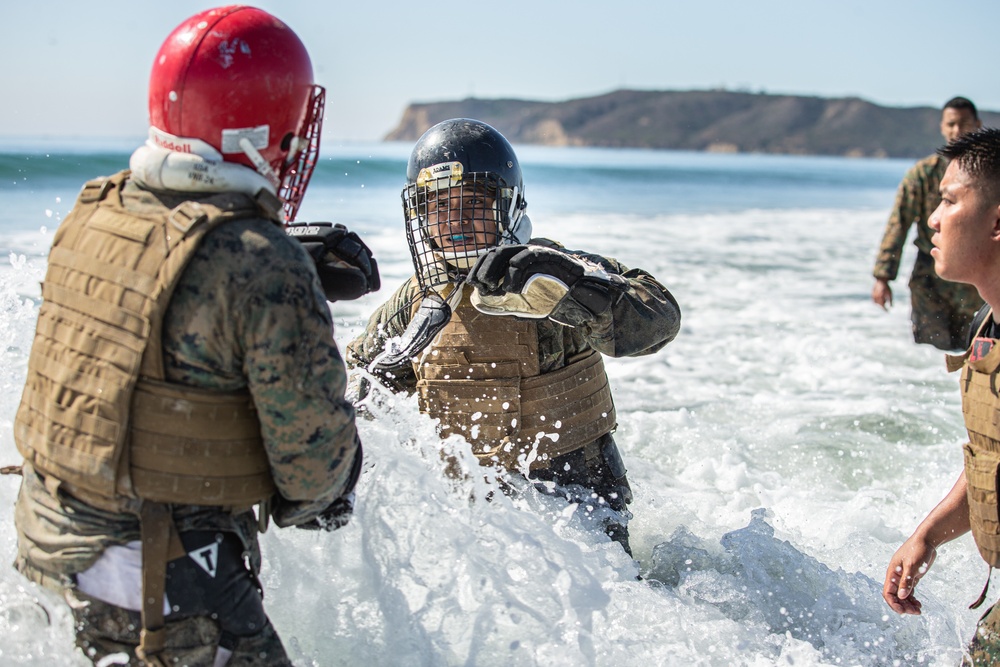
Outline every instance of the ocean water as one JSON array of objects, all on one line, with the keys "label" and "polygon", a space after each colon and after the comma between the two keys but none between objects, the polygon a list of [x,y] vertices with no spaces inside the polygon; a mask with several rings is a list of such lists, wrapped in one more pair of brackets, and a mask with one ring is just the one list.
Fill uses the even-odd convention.
[{"label": "ocean water", "polygon": [[[987,571],[968,536],[945,546],[918,589],[925,615],[899,618],[881,601],[881,585],[889,556],[950,487],[960,471],[963,432],[956,378],[946,373],[941,352],[910,342],[906,280],[894,282],[896,306],[887,314],[870,303],[870,270],[896,185],[909,161],[523,147],[519,149],[535,233],[646,268],[671,290],[683,308],[683,328],[675,341],[653,357],[606,360],[619,416],[617,435],[635,495],[631,530],[635,561],[578,517],[566,502],[527,490],[517,499],[482,500],[490,489],[478,478],[446,478],[432,421],[418,414],[414,398],[379,394],[365,402],[370,417],[359,422],[367,457],[353,522],[332,534],[273,529],[263,536],[265,605],[297,665],[747,665],[955,665],[980,613],[966,609],[982,588]],[[6,143],[0,151],[0,464],[19,463],[12,434],[51,236],[84,180],[125,166],[129,149],[119,146]],[[394,144],[328,146],[299,218],[343,222],[366,237],[382,267],[384,290],[354,302],[332,304],[340,344],[359,334],[369,313],[412,271],[403,238],[399,197],[408,147]],[[11,567],[0,567],[0,665],[88,665],[74,649],[71,616],[58,598],[24,581]],[[17,546],[11,511],[19,481],[4,476],[0,491],[0,562],[11,563]],[[464,461],[468,447],[456,439],[443,445]]]}]

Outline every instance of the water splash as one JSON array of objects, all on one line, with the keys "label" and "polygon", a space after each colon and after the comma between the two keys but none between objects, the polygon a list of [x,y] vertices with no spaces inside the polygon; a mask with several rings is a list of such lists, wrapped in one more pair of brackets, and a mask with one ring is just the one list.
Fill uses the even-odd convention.
[{"label": "water splash", "polygon": [[[890,554],[951,485],[960,468],[962,428],[957,391],[935,351],[911,345],[906,307],[884,314],[868,302],[870,261],[885,219],[883,209],[784,207],[782,178],[754,195],[772,202],[764,209],[712,208],[717,189],[686,183],[680,212],[655,189],[643,189],[641,210],[617,210],[628,197],[606,198],[606,188],[592,191],[616,211],[580,214],[579,181],[571,163],[547,169],[532,201],[539,232],[574,247],[596,250],[649,270],[671,289],[684,309],[684,327],[677,340],[655,356],[606,362],[619,416],[618,439],[636,497],[630,529],[636,562],[563,500],[512,481],[516,496],[504,495],[457,438],[442,443],[412,397],[376,394],[359,425],[367,456],[353,522],[331,534],[273,529],[263,536],[265,605],[297,665],[712,665],[955,665],[979,613],[964,609],[981,587],[981,561],[968,539],[948,544],[921,585],[925,616],[898,618],[882,603],[879,583]],[[37,315],[38,286],[51,236],[34,230],[1,239],[16,259],[0,269],[0,463],[19,462],[11,431]],[[61,600],[29,584],[10,567],[0,567],[0,664],[88,664],[74,647],[70,614]],[[399,164],[379,165],[364,174],[366,188],[336,189],[319,177],[310,185],[310,205],[366,227],[389,289],[413,271],[398,225]],[[333,306],[339,343],[350,340],[389,291]],[[67,212],[46,197],[9,192],[7,214],[41,226]],[[851,163],[838,166],[838,184],[823,196],[828,203],[846,191],[842,173],[859,163],[858,201],[871,201],[866,170],[883,170],[882,162]],[[0,561],[10,563],[17,549],[11,511],[0,512]],[[0,504],[12,507],[18,482],[0,477]],[[891,203],[896,174],[880,196]],[[795,169],[823,169],[803,158]],[[905,285],[897,285],[897,301],[906,304]],[[630,179],[625,159],[620,183]]]}]

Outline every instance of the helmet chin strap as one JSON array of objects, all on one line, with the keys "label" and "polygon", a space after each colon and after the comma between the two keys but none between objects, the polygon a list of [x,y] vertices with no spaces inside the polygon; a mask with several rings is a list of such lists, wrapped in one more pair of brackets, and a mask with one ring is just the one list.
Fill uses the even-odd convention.
[{"label": "helmet chin strap", "polygon": [[246,137],[239,138],[238,144],[240,148],[253,164],[257,172],[263,176],[277,188],[280,184],[280,179],[271,166],[258,150],[254,147],[251,141]]},{"label": "helmet chin strap", "polygon": [[515,185],[512,189],[512,193],[510,199],[510,203],[507,218],[511,221],[512,225],[516,223],[518,217],[519,205],[519,188]]}]

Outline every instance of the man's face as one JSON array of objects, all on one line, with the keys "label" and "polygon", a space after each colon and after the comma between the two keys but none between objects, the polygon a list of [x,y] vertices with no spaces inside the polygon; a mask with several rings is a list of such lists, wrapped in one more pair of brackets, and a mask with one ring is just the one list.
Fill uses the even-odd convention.
[{"label": "man's face", "polygon": [[952,141],[960,137],[981,127],[980,121],[976,119],[971,110],[967,109],[959,109],[947,108],[943,110],[940,127],[940,131],[946,142]]},{"label": "man's face", "polygon": [[456,186],[450,188],[433,191],[428,194],[427,206],[428,234],[437,246],[443,250],[462,251],[469,251],[497,245],[499,239],[498,228],[494,213],[494,199],[487,193],[485,188],[464,188]]},{"label": "man's face", "polygon": [[929,226],[935,232],[931,240],[934,247],[930,253],[935,261],[935,269],[939,276],[947,280],[972,284],[978,286],[989,277],[1000,250],[1000,203],[991,200],[959,166],[958,162],[952,162],[948,167],[940,187],[941,201],[929,220]]}]

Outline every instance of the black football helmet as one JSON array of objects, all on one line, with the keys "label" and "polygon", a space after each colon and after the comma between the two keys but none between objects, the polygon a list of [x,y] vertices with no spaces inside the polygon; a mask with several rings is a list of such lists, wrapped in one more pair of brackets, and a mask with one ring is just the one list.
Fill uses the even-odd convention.
[{"label": "black football helmet", "polygon": [[522,172],[511,144],[496,130],[482,121],[461,118],[444,121],[427,130],[417,142],[408,161],[406,181],[402,196],[407,238],[417,277],[423,291],[460,281],[481,254],[498,245],[527,243],[531,235],[531,224],[524,212],[526,207]]}]

